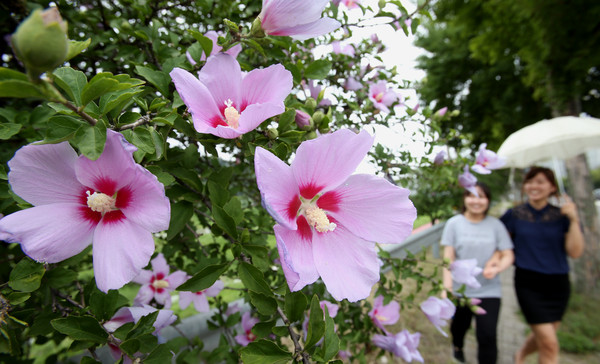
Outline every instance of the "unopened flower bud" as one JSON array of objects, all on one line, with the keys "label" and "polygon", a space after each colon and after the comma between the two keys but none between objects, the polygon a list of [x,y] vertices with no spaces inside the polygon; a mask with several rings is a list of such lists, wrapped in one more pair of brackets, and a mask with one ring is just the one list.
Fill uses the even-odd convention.
[{"label": "unopened flower bud", "polygon": [[[317,103],[315,99],[311,97],[307,98],[305,105],[308,109],[314,109],[317,107]],[[313,118],[314,120],[314,117]]]},{"label": "unopened flower bud", "polygon": [[52,7],[43,11],[39,9],[35,11],[19,25],[16,31],[11,38],[11,42],[16,55],[23,64],[32,79],[37,79],[42,73],[52,70],[62,64],[65,60],[67,56],[69,45],[67,34],[67,23],[63,21],[56,7]]},{"label": "unopened flower bud", "polygon": [[317,133],[313,130],[314,131],[309,131],[306,135],[306,140],[309,140],[317,138]]},{"label": "unopened flower bud", "polygon": [[385,0],[379,0],[378,5],[379,8],[382,9],[385,7],[387,1]]},{"label": "unopened flower bud", "polygon": [[482,307],[478,306],[472,306],[471,308],[472,312],[476,315],[485,315],[487,313]]},{"label": "unopened flower bud", "polygon": [[312,129],[314,126],[314,122],[308,113],[305,112],[301,110],[296,110],[296,112],[295,121],[298,127],[302,130],[308,131]]},{"label": "unopened flower bud", "polygon": [[272,140],[276,139],[278,137],[278,133],[277,129],[273,128],[269,128],[267,131],[267,137]]},{"label": "unopened flower bud", "polygon": [[258,16],[253,22],[250,31],[250,36],[256,38],[261,38],[265,37],[265,34],[263,29],[262,28],[262,24],[261,20]]},{"label": "unopened flower bud", "polygon": [[315,124],[316,125],[320,126],[320,122],[321,123],[325,116],[325,114],[321,111],[316,111],[318,112],[313,113],[312,117]]}]

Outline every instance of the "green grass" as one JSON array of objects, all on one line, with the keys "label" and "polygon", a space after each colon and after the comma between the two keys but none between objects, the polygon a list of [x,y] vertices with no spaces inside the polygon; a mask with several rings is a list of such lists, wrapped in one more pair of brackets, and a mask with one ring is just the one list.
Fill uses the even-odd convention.
[{"label": "green grass", "polygon": [[558,331],[558,337],[561,349],[566,352],[577,353],[600,352],[600,310],[597,309],[600,307],[600,299],[586,296],[581,294],[573,293],[570,299],[569,306]]}]

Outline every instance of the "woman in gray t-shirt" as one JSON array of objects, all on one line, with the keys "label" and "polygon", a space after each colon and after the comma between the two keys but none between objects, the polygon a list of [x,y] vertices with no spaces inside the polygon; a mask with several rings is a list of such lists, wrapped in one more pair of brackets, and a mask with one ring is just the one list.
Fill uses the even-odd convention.
[{"label": "woman in gray t-shirt", "polygon": [[[476,324],[476,335],[478,343],[478,359],[480,364],[496,364],[497,356],[496,332],[500,306],[501,284],[498,276],[499,272],[509,267],[514,262],[513,246],[510,237],[503,224],[496,218],[487,216],[490,203],[490,192],[488,187],[481,183],[477,183],[476,188],[478,196],[466,190],[463,196],[463,212],[449,219],[444,228],[441,243],[444,247],[444,257],[452,262],[456,260],[477,259],[477,265],[484,270],[476,278],[482,287],[476,288],[467,287],[463,295],[469,298],[477,298],[481,300],[480,306],[485,310],[486,314],[475,316]],[[465,336],[470,326],[473,315],[469,307],[459,305],[453,318],[450,329],[454,348],[454,357],[460,362],[464,362],[464,355],[462,351]],[[444,269],[443,277],[444,287],[456,295],[461,285],[453,282],[451,273],[448,269]]]}]

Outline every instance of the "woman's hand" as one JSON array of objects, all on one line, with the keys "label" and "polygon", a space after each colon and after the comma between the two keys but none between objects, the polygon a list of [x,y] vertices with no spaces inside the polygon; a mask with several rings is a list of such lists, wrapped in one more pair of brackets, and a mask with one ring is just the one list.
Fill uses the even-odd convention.
[{"label": "woman's hand", "polygon": [[567,195],[565,195],[565,202],[561,207],[561,212],[562,214],[567,216],[571,222],[579,222],[578,212],[577,211],[577,207],[570,197]]}]

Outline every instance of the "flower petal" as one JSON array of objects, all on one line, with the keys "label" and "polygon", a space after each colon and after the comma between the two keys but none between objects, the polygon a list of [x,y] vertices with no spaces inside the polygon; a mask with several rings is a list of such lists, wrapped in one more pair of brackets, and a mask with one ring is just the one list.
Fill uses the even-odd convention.
[{"label": "flower petal", "polygon": [[95,221],[86,219],[81,206],[71,203],[43,205],[16,212],[0,219],[0,239],[10,243],[20,243],[25,254],[36,261],[54,263],[67,259],[83,251],[92,241],[93,232],[96,225]]},{"label": "flower petal", "polygon": [[188,307],[190,303],[195,299],[196,294],[192,292],[183,291],[179,293],[179,306],[182,310]]},{"label": "flower petal", "polygon": [[314,263],[327,289],[336,300],[340,301],[345,298],[351,303],[368,297],[372,287],[379,279],[379,263],[374,245],[352,234],[342,226],[338,226],[334,231],[325,233],[313,233],[313,249]]},{"label": "flower petal", "polygon": [[380,177],[369,175],[360,174],[350,176],[341,186],[330,192],[338,200],[337,211],[328,212],[347,229],[357,236],[369,241],[383,243],[400,243],[412,233],[413,223],[417,215],[415,207],[408,197],[410,191],[399,187]]},{"label": "flower petal", "polygon": [[213,297],[217,296],[224,287],[224,285],[223,281],[219,280],[217,280],[211,287],[207,288],[204,292],[207,296],[212,297]]},{"label": "flower petal", "polygon": [[144,284],[146,285],[141,286],[134,300],[135,304],[147,304],[151,302],[154,297],[154,291],[151,289],[149,284]]},{"label": "flower petal", "polygon": [[341,26],[340,22],[332,18],[324,17],[313,22],[280,28],[268,33],[270,35],[289,36],[297,40],[306,40],[311,38],[329,33],[337,29]]},{"label": "flower petal", "polygon": [[151,260],[152,268],[153,273],[156,274],[161,273],[164,275],[163,279],[164,279],[169,275],[170,269],[169,265],[168,265],[164,256],[161,252],[156,257]]},{"label": "flower petal", "polygon": [[196,311],[201,312],[208,312],[211,310],[210,309],[207,298],[205,294],[201,295],[196,295],[196,296],[193,302],[195,307]]},{"label": "flower petal", "polygon": [[274,228],[277,244],[285,247],[286,255],[280,257],[282,264],[287,263],[293,272],[298,273],[298,281],[293,285],[288,279],[288,283],[291,291],[298,291],[306,285],[314,282],[318,279],[319,275],[313,259],[313,249],[311,241],[304,238],[298,230],[290,230],[276,224]]},{"label": "flower petal", "polygon": [[179,68],[175,68],[169,73],[180,96],[191,113],[195,129],[201,133],[211,133],[217,125],[226,125],[223,119],[223,117],[210,92],[204,84],[197,79],[194,75],[189,72]]},{"label": "flower petal", "polygon": [[169,283],[169,290],[173,290],[182,284],[187,280],[187,273],[183,271],[178,271],[171,273],[167,278],[167,279]]},{"label": "flower petal", "polygon": [[147,265],[154,250],[154,241],[151,233],[140,226],[124,218],[107,221],[106,215],[96,229],[94,236],[93,253],[93,261],[95,277],[98,288],[105,293],[110,289],[118,289],[133,279],[140,273],[141,269]]},{"label": "flower petal", "polygon": [[75,171],[78,179],[84,186],[93,188],[96,190],[111,196],[120,188],[130,183],[135,176],[137,165],[133,158],[133,150],[128,147],[127,143],[122,135],[108,129],[107,134],[106,143],[103,152],[97,160],[93,161],[84,156],[80,156],[75,165]]},{"label": "flower petal", "polygon": [[84,187],[77,179],[75,173],[75,163],[77,159],[77,154],[67,141],[59,144],[35,145],[27,145],[18,150],[8,164],[10,170],[8,178],[12,190],[23,199],[35,206],[53,203],[71,202],[80,203]]},{"label": "flower petal", "polygon": [[298,198],[298,188],[292,172],[291,168],[273,154],[258,146],[255,150],[255,172],[257,180],[257,184],[261,194],[263,204],[267,210],[279,224],[286,228],[294,230],[297,228],[296,217],[300,202]]},{"label": "flower petal", "polygon": [[351,175],[364,158],[371,147],[374,139],[369,133],[364,130],[357,134],[347,129],[342,129],[333,133],[323,135],[313,140],[303,142],[298,148],[296,156],[291,165],[294,176],[302,196],[308,199],[312,198],[318,192],[337,187]]},{"label": "flower petal", "polygon": [[143,270],[131,281],[142,285],[146,284],[146,286],[150,282],[153,275],[153,272],[148,270]]},{"label": "flower petal", "polygon": [[242,77],[240,65],[234,57],[225,53],[219,53],[210,57],[199,73],[199,81],[204,84],[211,94],[217,106],[221,111],[225,109],[225,103],[229,100],[233,101],[233,105],[240,113],[241,101]]},{"label": "flower petal", "polygon": [[323,11],[329,0],[314,0],[310,1],[302,0],[273,0],[269,1],[263,1],[263,7],[258,17],[261,19],[262,27],[268,34],[272,31],[285,27],[295,26],[301,24],[313,22],[319,19]]},{"label": "flower petal", "polygon": [[240,116],[239,123],[239,128],[234,130],[241,134],[254,130],[262,123],[269,118],[273,116],[278,115],[285,111],[285,108],[283,102],[279,104],[269,103],[249,105]]},{"label": "flower petal", "polygon": [[255,69],[248,73],[244,78],[241,85],[242,104],[246,105],[268,103],[280,104],[283,109],[283,102],[290,93],[293,86],[293,80],[291,72],[287,70],[280,64],[276,64],[264,69]]},{"label": "flower petal", "polygon": [[140,166],[135,170],[135,178],[126,186],[119,190],[117,197],[117,201],[116,206],[124,213],[127,218],[151,232],[157,232],[168,229],[170,218],[170,204],[169,200],[165,195],[164,187],[152,173]]}]

